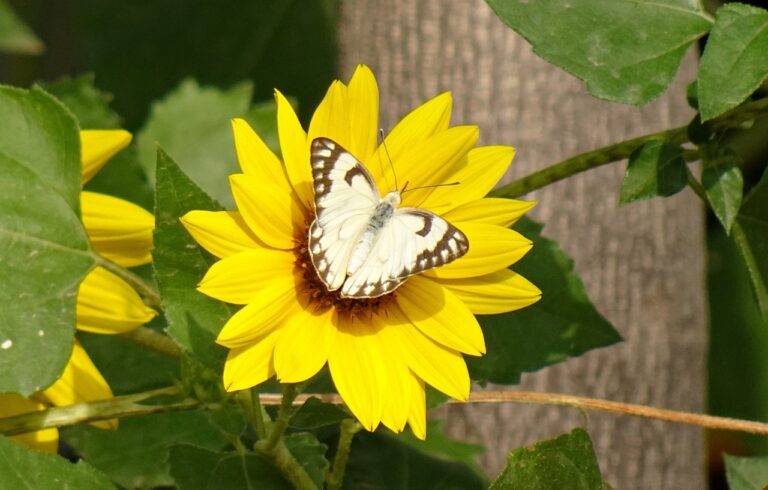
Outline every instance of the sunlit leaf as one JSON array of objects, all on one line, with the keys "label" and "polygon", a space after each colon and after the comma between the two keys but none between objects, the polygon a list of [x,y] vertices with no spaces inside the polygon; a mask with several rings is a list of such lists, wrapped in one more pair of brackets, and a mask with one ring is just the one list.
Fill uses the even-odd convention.
[{"label": "sunlit leaf", "polygon": [[682,149],[677,145],[658,140],[652,140],[633,151],[628,160],[627,171],[622,181],[619,201],[623,204],[639,200],[660,196],[671,196],[682,190],[686,184],[686,172]]}]

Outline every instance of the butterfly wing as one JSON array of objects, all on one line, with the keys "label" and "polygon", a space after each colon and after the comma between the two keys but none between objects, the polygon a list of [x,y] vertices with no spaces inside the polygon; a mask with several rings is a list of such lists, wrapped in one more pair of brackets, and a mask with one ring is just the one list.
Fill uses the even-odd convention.
[{"label": "butterfly wing", "polygon": [[330,291],[340,288],[347,276],[347,265],[357,238],[366,227],[381,199],[373,179],[357,159],[338,144],[327,138],[317,138],[312,141],[310,156],[314,186],[316,218],[310,227],[308,243],[311,260],[320,278]]},{"label": "butterfly wing", "polygon": [[417,208],[398,208],[382,230],[364,263],[343,283],[342,296],[354,298],[369,298],[384,295],[396,289],[407,277],[451,262],[466,254],[469,248],[469,243],[466,237],[461,231],[444,219],[428,211]]}]

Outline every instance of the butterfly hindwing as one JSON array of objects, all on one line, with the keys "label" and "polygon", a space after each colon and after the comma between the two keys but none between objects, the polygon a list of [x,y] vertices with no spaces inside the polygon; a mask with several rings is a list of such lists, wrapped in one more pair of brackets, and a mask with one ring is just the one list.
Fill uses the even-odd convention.
[{"label": "butterfly hindwing", "polygon": [[377,240],[364,263],[343,283],[342,296],[357,298],[377,297],[395,290],[409,276],[452,262],[467,253],[469,246],[466,236],[459,230],[444,219],[428,211],[417,208],[398,208],[381,231]]},{"label": "butterfly hindwing", "polygon": [[380,199],[378,191],[372,178],[357,159],[338,144],[327,138],[317,138],[312,142],[310,161],[312,169],[316,218],[310,227],[308,243],[312,262],[320,278],[331,291],[340,288],[347,276],[347,265],[357,238],[368,223]]}]

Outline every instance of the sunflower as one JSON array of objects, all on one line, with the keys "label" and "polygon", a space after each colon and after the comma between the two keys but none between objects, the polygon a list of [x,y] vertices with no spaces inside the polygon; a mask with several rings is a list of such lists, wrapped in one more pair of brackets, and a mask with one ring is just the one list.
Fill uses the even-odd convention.
[{"label": "sunflower", "polygon": [[[276,375],[282,383],[297,383],[309,379],[327,364],[336,388],[352,413],[371,432],[381,423],[397,433],[408,423],[416,436],[426,437],[425,382],[459,401],[468,399],[470,381],[463,354],[478,356],[485,353],[484,335],[474,315],[504,313],[532,304],[542,295],[533,284],[507,268],[531,249],[531,242],[508,227],[534,205],[529,202],[484,197],[501,178],[514,157],[514,148],[506,146],[475,147],[479,134],[477,126],[449,126],[452,100],[450,93],[440,94],[406,115],[384,140],[385,145],[377,145],[378,113],[378,87],[372,71],[359,65],[348,84],[334,81],[304,131],[287,99],[276,90],[278,132],[282,162],[244,120],[234,119],[233,128],[237,157],[243,173],[230,176],[231,190],[239,211],[191,211],[181,221],[199,244],[221,260],[213,264],[199,285],[199,291],[224,302],[244,306],[225,323],[216,341],[229,349],[222,378],[228,391],[250,388]],[[318,277],[307,255],[307,228],[314,218],[312,179],[309,154],[311,141],[320,136],[334,140],[364,163],[380,189],[392,189],[394,177],[415,187],[458,180],[460,185],[418,190],[403,195],[402,206],[418,206],[442,215],[465,234],[470,242],[469,253],[452,263],[411,277],[394,292],[380,298],[353,300],[328,291]]]},{"label": "sunflower", "polygon": [[[130,267],[151,262],[152,231],[155,224],[153,215],[137,205],[121,199],[98,193],[81,191],[81,204],[83,225],[95,252],[121,266]],[[76,306],[76,326],[78,330],[101,334],[115,334],[127,332],[151,320],[157,313],[145,305],[132,287],[114,274],[99,266],[92,270],[80,284]],[[110,388],[81,345],[75,340],[71,356],[60,377],[49,387],[27,398],[14,394],[0,394],[0,416],[9,416],[43,409],[49,406],[61,406],[109,398],[113,396]],[[107,161],[131,142],[131,134],[121,130],[81,130],[82,184],[90,180]],[[13,439],[47,452],[56,452],[58,444],[58,429],[47,429],[40,431],[13,436]],[[99,428],[116,428],[116,419],[92,423]],[[37,334],[45,335],[42,328]]]}]

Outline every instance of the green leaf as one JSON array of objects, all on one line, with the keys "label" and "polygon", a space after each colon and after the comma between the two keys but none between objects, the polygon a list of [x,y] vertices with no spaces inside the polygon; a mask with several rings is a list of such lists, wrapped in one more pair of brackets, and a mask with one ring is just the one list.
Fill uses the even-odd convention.
[{"label": "green leaf", "polygon": [[193,445],[182,444],[169,447],[168,461],[170,469],[170,474],[179,490],[206,490],[211,474],[220,460],[226,457],[227,453],[210,451]]},{"label": "green leaf", "polygon": [[473,379],[481,382],[508,383],[518,383],[521,373],[534,371],[582,354],[589,350],[610,345],[618,342],[622,339],[612,325],[595,308],[586,294],[583,284],[574,271],[573,261],[560,249],[557,243],[540,235],[543,226],[525,217],[514,228],[533,241],[533,249],[523,260],[513,266],[514,270],[533,282],[544,292],[540,301],[519,311],[498,315],[477,317],[484,331],[488,351],[482,358],[468,357],[467,362]]},{"label": "green leaf", "polygon": [[106,476],[100,473],[83,461],[73,464],[57,455],[40,453],[0,436],[0,480],[4,488],[55,489],[63,488],[96,490],[101,489],[114,489],[115,487]]},{"label": "green leaf", "polygon": [[768,484],[768,457],[739,457],[723,454],[726,467],[726,477],[730,490],[764,490]]},{"label": "green leaf", "polygon": [[[94,85],[94,78],[92,74],[86,74],[73,79],[65,78],[44,86],[55,96],[77,117],[80,127],[91,129],[108,129],[120,127],[121,117],[109,107],[109,103],[113,98],[111,94],[100,90]],[[149,184],[143,169],[139,163],[135,143],[111,158],[112,159],[86,185],[85,189],[129,200],[151,211],[153,204],[153,189]]]},{"label": "green leaf", "polygon": [[289,434],[284,440],[285,444],[289,451],[319,488],[323,488],[323,484],[329,467],[329,463],[325,456],[327,450],[327,446],[319,442],[315,435],[307,432]]},{"label": "green leaf", "polygon": [[710,29],[712,22],[701,10],[696,0],[572,0],[565,2],[558,0],[485,0],[503,22],[527,39],[532,44],[535,53],[586,82],[587,88],[592,95],[612,101],[643,105],[664,91],[674,76],[684,54],[693,43]]},{"label": "green leaf", "polygon": [[743,179],[740,168],[734,161],[737,157],[731,152],[725,160],[720,159],[713,165],[705,167],[702,173],[702,183],[711,208],[725,229],[729,233],[733,222],[737,215],[741,204],[743,191]]},{"label": "green leaf", "polygon": [[250,109],[252,87],[250,83],[241,83],[226,91],[210,87],[201,87],[193,80],[188,79],[162,100],[154,104],[149,119],[138,135],[139,157],[150,178],[154,177],[156,146],[157,142],[178,162],[181,169],[210,196],[230,207],[234,205],[229,188],[228,175],[241,172],[235,155],[230,122],[233,117],[245,117],[260,135],[269,136],[267,140],[275,146],[276,138],[276,107],[272,102]]},{"label": "green leaf", "polygon": [[35,35],[18,17],[14,12],[7,4],[5,0],[0,0],[0,52],[15,54],[36,55],[41,54],[44,50],[44,45]]},{"label": "green leaf", "polygon": [[24,90],[0,86],[0,151],[6,156],[15,160],[40,178],[42,182],[51,187],[79,214],[79,202],[81,166],[80,157],[80,142],[77,124],[72,116],[62,104],[39,88]]},{"label": "green leaf", "polygon": [[698,73],[699,103],[702,120],[706,121],[719,115],[741,103],[755,91],[768,76],[768,10],[739,3],[728,3],[717,10],[716,19],[705,48]]},{"label": "green leaf", "polygon": [[749,271],[756,297],[763,317],[768,320],[768,212],[768,170],[766,170],[758,183],[747,196],[742,204],[735,222],[732,227],[732,236],[738,247]]},{"label": "green leaf", "polygon": [[120,127],[120,116],[110,108],[109,104],[113,98],[111,94],[99,90],[94,83],[94,75],[89,73],[75,78],[65,77],[51,83],[44,84],[43,88],[61,101],[78,119],[80,127],[84,129],[111,129]]},{"label": "green leaf", "polygon": [[227,440],[218,429],[209,424],[206,415],[199,411],[163,413],[140,417],[121,419],[118,430],[103,430],[88,426],[80,426],[69,428],[63,431],[64,440],[92,465],[106,474],[116,483],[127,488],[146,488],[173,484],[168,461],[169,447],[181,443],[194,445],[208,450],[217,451],[225,447]]},{"label": "green leaf", "polygon": [[450,438],[443,431],[444,420],[431,419],[427,421],[427,438],[424,440],[417,439],[410,431],[404,431],[396,435],[398,439],[415,448],[423,452],[439,458],[460,462],[473,469],[479,475],[483,474],[482,470],[479,465],[477,459],[486,449],[482,446],[468,443]]},{"label": "green leaf", "polygon": [[[40,90],[22,91],[1,88],[0,93],[0,117],[6,116],[0,128],[0,285],[0,302],[3,306],[0,324],[0,392],[17,392],[27,395],[46,387],[58,377],[70,357],[74,333],[76,293],[78,284],[94,264],[87,238],[75,210],[79,207],[79,192],[68,192],[79,184],[79,140],[74,120],[60,105]],[[55,188],[50,185],[57,177],[74,182],[55,182]],[[29,362],[35,359],[45,359],[45,362]]]},{"label": "green leaf", "polygon": [[332,404],[323,402],[315,397],[310,397],[299,409],[294,412],[289,421],[289,425],[294,428],[306,430],[311,430],[323,427],[337,424],[349,416],[344,410]]},{"label": "green leaf", "polygon": [[373,434],[361,431],[353,440],[343,486],[344,489],[352,490],[357,488],[374,489],[402,490],[428,488],[432,490],[447,489],[456,489],[469,490],[486,488],[486,482],[470,468],[461,463],[431,456],[400,441],[385,434]]},{"label": "green leaf", "polygon": [[205,365],[219,368],[226,351],[214,342],[217,334],[231,314],[229,307],[198,292],[195,288],[215,259],[200,248],[180,223],[179,218],[191,210],[222,210],[221,206],[209,197],[185,175],[167,154],[158,148],[157,155],[157,172],[155,213],[156,225],[154,233],[153,264],[168,325],[168,334],[173,338],[188,352]]},{"label": "green leaf", "polygon": [[671,196],[682,190],[686,184],[686,171],[682,148],[678,146],[659,140],[651,140],[632,152],[629,158],[626,173],[622,181],[619,202],[622,204],[658,196]]},{"label": "green leaf", "polygon": [[530,446],[517,449],[509,454],[506,467],[489,488],[493,490],[499,489],[510,490],[544,490],[557,489],[600,490],[604,488],[599,468],[589,435],[582,429],[577,428],[571,432],[550,440],[543,441]]}]

